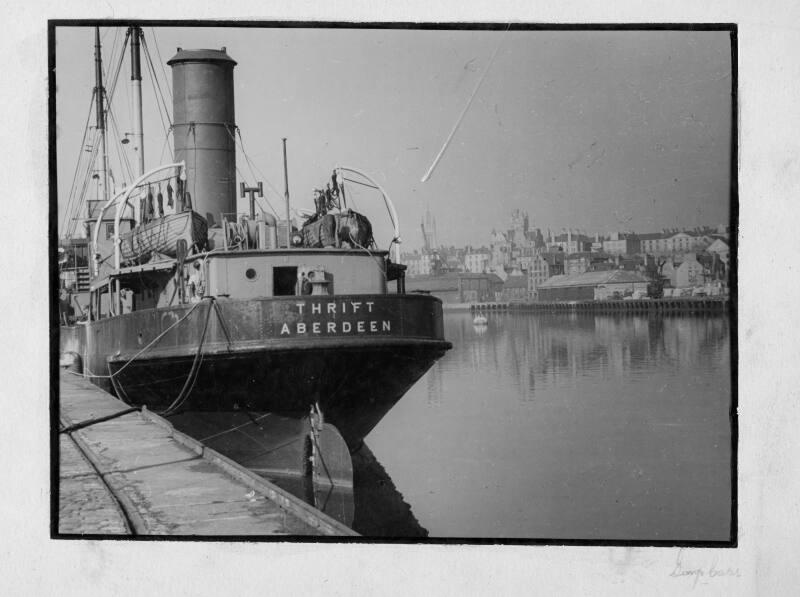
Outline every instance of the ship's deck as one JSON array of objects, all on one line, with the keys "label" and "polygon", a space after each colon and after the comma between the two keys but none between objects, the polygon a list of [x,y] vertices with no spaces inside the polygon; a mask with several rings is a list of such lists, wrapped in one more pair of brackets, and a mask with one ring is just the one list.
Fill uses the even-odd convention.
[{"label": "ship's deck", "polygon": [[[251,472],[175,430],[165,419],[146,411],[133,413],[60,435],[60,462],[58,535],[102,535],[109,534],[194,536],[357,535],[352,530]],[[124,411],[126,405],[79,376],[62,370],[60,377],[60,416],[62,427]]]}]

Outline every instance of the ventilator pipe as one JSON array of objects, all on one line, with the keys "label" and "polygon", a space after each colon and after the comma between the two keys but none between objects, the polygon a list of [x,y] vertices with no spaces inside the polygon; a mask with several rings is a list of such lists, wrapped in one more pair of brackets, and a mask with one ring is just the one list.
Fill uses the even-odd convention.
[{"label": "ventilator pipe", "polygon": [[269,238],[269,245],[273,248],[277,248],[277,230],[278,222],[276,217],[271,214],[262,211],[261,215],[267,226],[267,231]]}]

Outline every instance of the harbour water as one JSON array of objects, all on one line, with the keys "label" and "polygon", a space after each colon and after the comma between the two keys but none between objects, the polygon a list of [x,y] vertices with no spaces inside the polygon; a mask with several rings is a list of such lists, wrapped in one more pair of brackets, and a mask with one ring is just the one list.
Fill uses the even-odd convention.
[{"label": "harbour water", "polygon": [[707,541],[729,539],[731,504],[731,355],[728,316],[489,313],[486,327],[475,327],[470,313],[447,313],[444,333],[455,347],[422,378],[369,435],[365,441],[429,537]]}]

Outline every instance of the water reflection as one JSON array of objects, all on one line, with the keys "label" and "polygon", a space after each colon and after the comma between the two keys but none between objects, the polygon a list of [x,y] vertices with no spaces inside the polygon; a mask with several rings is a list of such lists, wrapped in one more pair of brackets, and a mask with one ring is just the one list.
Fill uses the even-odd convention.
[{"label": "water reflection", "polygon": [[477,330],[468,317],[452,314],[448,316],[446,336],[458,347],[423,379],[428,385],[428,401],[439,405],[444,395],[442,385],[445,372],[470,369],[497,372],[512,383],[521,401],[532,400],[538,383],[543,387],[564,376],[592,375],[597,372],[616,375],[632,375],[658,367],[676,371],[689,365],[710,368],[727,365],[727,353],[720,355],[718,349],[728,343],[728,323],[725,318],[716,316],[663,316],[597,315],[573,313],[553,315],[510,314],[491,314],[489,325]]},{"label": "water reflection", "polygon": [[730,360],[728,319],[718,316],[669,316],[491,313],[486,331],[476,330],[468,313],[446,315],[445,333],[455,346],[387,415],[366,440],[432,536],[606,539],[727,539],[730,521]]}]

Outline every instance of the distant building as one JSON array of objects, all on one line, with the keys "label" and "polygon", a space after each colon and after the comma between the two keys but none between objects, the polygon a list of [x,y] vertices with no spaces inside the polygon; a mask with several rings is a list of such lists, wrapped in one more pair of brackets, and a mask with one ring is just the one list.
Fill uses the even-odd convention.
[{"label": "distant building", "polygon": [[713,237],[702,231],[689,232],[673,230],[668,232],[640,234],[639,239],[641,244],[640,251],[646,253],[657,255],[662,255],[692,251],[699,251],[703,250],[713,242]]},{"label": "distant building", "polygon": [[407,274],[408,277],[423,276],[432,274],[437,260],[436,255],[432,253],[404,253],[400,255],[400,262],[408,267]]},{"label": "distant building", "polygon": [[639,235],[641,246],[641,252],[657,255],[671,253],[671,246],[666,235],[662,233],[646,233]]},{"label": "distant building", "polygon": [[449,273],[438,276],[422,276],[406,280],[406,292],[427,292],[437,297],[446,304],[459,303],[492,302],[503,290],[503,281],[494,274]]},{"label": "distant building", "polygon": [[508,276],[507,270],[504,266],[500,265],[495,265],[490,268],[491,272],[498,277],[501,281],[505,282]]},{"label": "distant building", "polygon": [[483,247],[473,251],[468,251],[465,255],[465,268],[468,273],[482,273],[486,272],[491,261],[491,253],[487,248]]},{"label": "distant building", "polygon": [[610,269],[615,266],[611,262],[611,256],[603,253],[588,252],[584,251],[565,255],[564,260],[564,273],[570,275],[584,273],[588,271],[594,271],[602,269]]},{"label": "distant building", "polygon": [[548,251],[556,250],[560,250],[567,254],[582,252],[590,252],[593,242],[591,238],[582,234],[574,233],[570,230],[565,234],[557,235],[551,238],[547,244]]},{"label": "distant building", "polygon": [[660,277],[664,279],[667,287],[674,287],[675,273],[676,266],[671,259],[667,259],[660,267]]},{"label": "distant building", "polygon": [[429,209],[426,209],[426,213],[424,219],[420,222],[423,239],[424,252],[429,252],[435,249],[438,245],[436,229],[436,222]]},{"label": "distant building", "polygon": [[490,263],[493,267],[510,265],[511,260],[511,243],[507,238],[505,234],[499,231],[493,230],[490,239],[490,251],[491,259]]},{"label": "distant building", "polygon": [[534,257],[528,270],[528,296],[532,299],[536,299],[538,295],[538,289],[539,285],[551,277],[556,275],[560,275],[564,273],[564,266],[565,254],[562,252],[543,253],[539,253]]},{"label": "distant building", "polygon": [[532,299],[537,299],[537,290],[539,285],[550,277],[550,264],[541,253],[534,257],[531,263],[528,273],[528,296]]},{"label": "distant building", "polygon": [[450,254],[441,260],[441,273],[459,273],[465,271],[464,263],[458,254]]},{"label": "distant building", "polygon": [[615,233],[611,234],[609,238],[602,241],[602,250],[607,254],[632,255],[641,252],[641,242],[638,236],[630,233]]},{"label": "distant building", "polygon": [[508,277],[503,284],[500,299],[502,301],[521,301],[528,298],[528,280],[527,276],[515,272]]},{"label": "distant building", "polygon": [[653,268],[655,263],[654,258],[645,254],[636,254],[627,256],[617,255],[614,261],[615,269],[621,269],[631,271],[638,271],[644,273]]},{"label": "distant building", "polygon": [[722,262],[727,265],[729,258],[729,251],[730,251],[728,243],[724,240],[720,238],[716,238],[706,249],[706,251],[713,254],[717,254]]},{"label": "distant building", "polygon": [[622,298],[626,296],[647,295],[648,279],[638,273],[621,270],[609,270],[611,271],[591,272],[574,275],[565,275],[553,277],[541,284],[538,289],[538,300],[544,301],[601,300],[615,298]]},{"label": "distant building", "polygon": [[595,237],[593,242],[591,243],[590,250],[592,252],[603,252],[603,243],[606,239],[602,237],[599,233],[595,233]]},{"label": "distant building", "polygon": [[672,252],[685,252],[697,248],[696,243],[697,238],[690,234],[684,232],[680,232],[673,235],[668,239],[671,244]]},{"label": "distant building", "polygon": [[689,254],[685,256],[683,262],[673,270],[671,278],[673,288],[684,288],[704,285],[706,281],[706,271],[703,265],[697,259],[694,255]]}]

